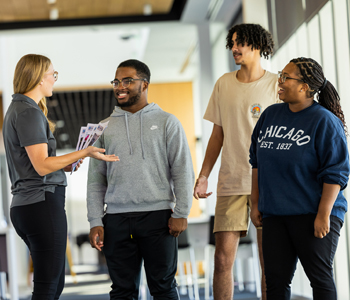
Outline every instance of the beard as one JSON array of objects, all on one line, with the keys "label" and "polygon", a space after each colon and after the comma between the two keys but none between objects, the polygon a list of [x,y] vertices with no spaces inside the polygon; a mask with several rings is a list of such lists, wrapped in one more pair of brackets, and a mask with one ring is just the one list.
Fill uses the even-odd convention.
[{"label": "beard", "polygon": [[[236,65],[240,65],[244,64],[244,60],[236,62],[235,58],[234,61]],[[234,59],[234,55],[237,54],[241,55],[242,57],[242,54],[238,52],[234,52],[233,55],[233,57]]]},{"label": "beard", "polygon": [[140,87],[136,94],[131,96],[129,93],[129,99],[128,101],[123,103],[119,103],[118,99],[119,98],[115,97],[117,101],[117,102],[116,106],[121,107],[129,107],[138,103],[141,97],[141,85]]}]

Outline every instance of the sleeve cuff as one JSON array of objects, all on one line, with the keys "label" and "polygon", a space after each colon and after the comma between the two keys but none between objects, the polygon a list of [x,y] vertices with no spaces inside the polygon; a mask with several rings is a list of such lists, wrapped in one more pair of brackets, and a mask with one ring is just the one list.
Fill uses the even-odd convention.
[{"label": "sleeve cuff", "polygon": [[91,221],[90,222],[90,229],[94,228],[92,227],[102,226],[102,227],[104,226],[101,218],[97,218],[99,219],[95,219]]},{"label": "sleeve cuff", "polygon": [[176,211],[172,213],[171,216],[173,218],[183,218],[187,219],[189,214],[189,213],[185,215],[186,214],[181,214]]},{"label": "sleeve cuff", "polygon": [[332,176],[333,177],[327,176],[323,178],[323,182],[329,184],[335,184],[340,185],[341,189],[339,190],[344,190],[347,186],[347,181],[345,180],[341,180],[343,179],[338,177]]}]

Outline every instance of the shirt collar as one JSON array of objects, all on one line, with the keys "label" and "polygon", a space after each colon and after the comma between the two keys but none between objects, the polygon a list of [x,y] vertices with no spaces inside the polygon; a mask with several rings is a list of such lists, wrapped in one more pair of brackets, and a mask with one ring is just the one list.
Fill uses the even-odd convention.
[{"label": "shirt collar", "polygon": [[30,104],[36,108],[40,110],[41,110],[36,102],[31,98],[23,94],[17,93],[12,95],[13,99],[11,100],[16,101],[23,101],[29,104]]}]

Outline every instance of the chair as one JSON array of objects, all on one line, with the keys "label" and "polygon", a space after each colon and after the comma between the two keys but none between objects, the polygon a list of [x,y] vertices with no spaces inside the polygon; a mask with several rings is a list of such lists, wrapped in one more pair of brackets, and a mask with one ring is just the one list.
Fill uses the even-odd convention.
[{"label": "chair", "polygon": [[[255,228],[250,228],[246,237],[241,238],[239,244],[235,261],[234,265],[235,279],[235,285],[237,285],[239,291],[243,291],[245,289],[245,285],[252,283],[244,280],[244,274],[243,261],[252,258],[252,265],[254,281],[254,287],[257,297],[260,298],[261,296],[261,286],[260,271],[259,258],[257,244],[253,237],[255,232],[256,232]],[[205,299],[207,300],[212,299],[213,273],[214,267],[214,262],[215,240],[215,236],[213,232],[214,224],[214,216],[210,216],[209,237],[209,241],[204,250],[205,254]]]},{"label": "chair", "polygon": [[205,299],[207,300],[211,299],[213,282],[214,258],[213,260],[215,248],[215,236],[213,232],[214,224],[214,216],[211,216],[209,222],[209,234],[208,243],[205,248],[204,250],[205,266],[204,264],[205,276]]},{"label": "chair", "polygon": [[76,245],[78,246],[78,250],[79,264],[81,264],[83,263],[82,258],[82,250],[81,248],[84,243],[89,243],[89,235],[88,233],[86,234],[80,234],[76,236]]},{"label": "chair", "polygon": [[[180,289],[179,288],[180,295],[184,295],[188,293],[189,298],[191,299],[199,300],[199,293],[198,280],[197,267],[195,257],[195,253],[193,247],[189,244],[188,237],[188,233],[186,229],[185,231],[180,234],[178,238],[178,270]],[[184,264],[186,267],[186,274],[184,268]],[[185,290],[187,285],[187,291]]]},{"label": "chair", "polygon": [[[77,284],[77,278],[76,274],[73,270],[73,263],[71,251],[70,241],[68,237],[67,236],[66,255],[66,260],[68,264],[68,268],[74,284]],[[27,278],[27,282],[28,286],[31,286],[32,285],[34,269],[33,264],[32,258],[30,253],[29,252],[28,269]],[[4,298],[2,298],[0,297],[0,300]]]},{"label": "chair", "polygon": [[138,299],[141,300],[152,300],[153,298],[150,293],[147,283],[147,280],[145,271],[144,266],[144,262],[142,262],[141,272],[140,279],[139,291],[139,295]]},{"label": "chair", "polygon": [[6,272],[1,272],[0,270],[0,299],[6,299],[7,295],[7,285]]},{"label": "chair", "polygon": [[67,260],[70,273],[73,279],[73,281],[76,285],[77,281],[76,274],[73,270],[73,262],[72,258],[70,242],[68,236],[67,238],[66,255]]},{"label": "chair", "polygon": [[[253,290],[255,290],[257,298],[261,298],[261,281],[259,257],[258,248],[256,240],[256,230],[252,223],[249,229],[246,237],[241,238],[238,248],[235,262],[236,282],[240,291],[244,290],[251,282],[254,286]],[[248,281],[244,279],[243,264],[245,260],[247,262],[245,270],[252,270],[253,274],[249,274],[253,277],[253,281]],[[252,262],[250,266],[249,264],[250,260]]]}]

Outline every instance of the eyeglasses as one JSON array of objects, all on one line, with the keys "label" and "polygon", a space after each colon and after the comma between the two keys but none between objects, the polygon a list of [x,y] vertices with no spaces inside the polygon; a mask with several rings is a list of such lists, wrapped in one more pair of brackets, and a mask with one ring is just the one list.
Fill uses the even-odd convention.
[{"label": "eyeglasses", "polygon": [[45,76],[51,76],[52,75],[54,78],[56,82],[58,78],[58,72],[56,71],[55,70],[52,74],[45,74]]},{"label": "eyeglasses", "polygon": [[283,83],[287,80],[285,79],[291,79],[299,81],[304,82],[303,80],[295,78],[288,77],[284,75],[283,74],[280,70],[278,73],[278,78],[282,84]]},{"label": "eyeglasses", "polygon": [[56,82],[58,79],[58,73],[56,70],[53,74],[53,76]]},{"label": "eyeglasses", "polygon": [[113,88],[117,89],[118,88],[120,83],[121,83],[124,88],[128,88],[130,86],[131,82],[136,81],[143,81],[147,82],[147,79],[143,78],[143,79],[125,78],[127,79],[122,79],[121,81],[117,79],[114,79],[114,80],[110,82],[113,86]]}]

